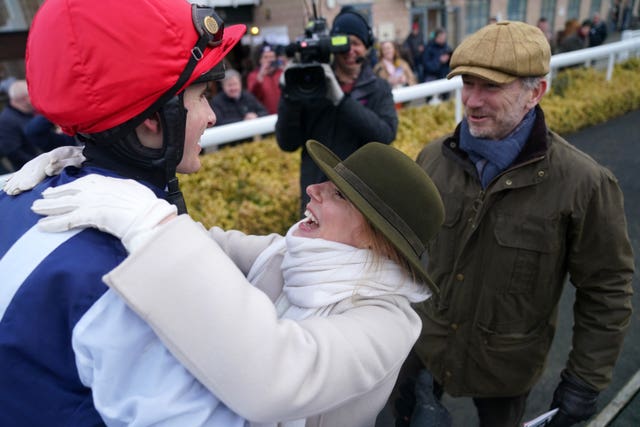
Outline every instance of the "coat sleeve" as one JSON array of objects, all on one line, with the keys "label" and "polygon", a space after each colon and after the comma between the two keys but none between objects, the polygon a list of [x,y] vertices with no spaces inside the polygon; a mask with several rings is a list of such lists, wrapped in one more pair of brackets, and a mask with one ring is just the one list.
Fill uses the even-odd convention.
[{"label": "coat sleeve", "polygon": [[629,325],[632,311],[631,302],[634,261],[625,218],[622,193],[615,178],[609,171],[602,168],[599,179],[588,194],[584,209],[574,213],[570,230],[569,267],[570,280],[576,288],[576,296],[574,306],[574,329],[573,340],[567,368],[573,373],[597,390],[602,390],[610,383],[613,368],[622,347],[624,337]]},{"label": "coat sleeve", "polygon": [[338,106],[337,122],[339,126],[353,129],[363,141],[375,141],[387,144],[392,143],[396,136],[398,124],[398,118],[391,88],[385,80],[378,78],[376,90],[369,98],[366,106],[349,96],[345,96],[343,100]]},{"label": "coat sleeve", "polygon": [[254,112],[260,117],[268,115],[268,112],[264,105],[250,92],[245,92],[245,96],[247,97],[247,101],[249,110],[250,111]]},{"label": "coat sleeve", "polygon": [[306,134],[303,125],[303,119],[302,114],[303,108],[300,103],[292,102],[282,96],[279,100],[277,118],[275,129],[276,139],[280,149],[286,152],[292,152],[303,146],[306,141]]},{"label": "coat sleeve", "polygon": [[396,373],[416,339],[420,329],[420,321],[405,299],[392,297],[358,301],[353,309],[327,317],[313,317],[298,322],[278,318],[273,305],[263,293],[249,285],[243,275],[224,255],[214,241],[192,227],[188,218],[177,218],[159,231],[145,248],[132,256],[105,277],[105,281],[153,328],[170,350],[202,383],[235,412],[252,421],[267,422],[303,418],[327,411],[367,392]]},{"label": "coat sleeve", "polygon": [[173,425],[211,427],[224,425],[239,427],[245,425],[243,420],[228,409],[184,368],[166,349],[153,331],[112,292],[106,292],[82,317],[74,328],[72,342],[79,376],[83,384],[92,390],[93,404],[107,425],[136,427],[164,425],[170,421]]},{"label": "coat sleeve", "polygon": [[220,126],[236,122],[242,120],[238,115],[232,114],[232,108],[224,99],[220,93],[212,98],[210,105],[216,116],[216,121],[215,125]]},{"label": "coat sleeve", "polygon": [[402,61],[402,66],[405,74],[407,78],[407,85],[411,86],[417,84],[417,78],[410,66],[406,61]]},{"label": "coat sleeve", "polygon": [[258,71],[256,70],[252,70],[247,76],[247,90],[253,94],[257,96],[263,95],[262,94],[262,88],[260,84],[257,79]]},{"label": "coat sleeve", "polygon": [[423,63],[425,71],[426,72],[431,75],[435,75],[438,73],[440,66],[439,57],[435,56],[435,52],[431,50],[426,50],[424,56],[424,61]]},{"label": "coat sleeve", "polygon": [[226,254],[241,271],[245,276],[249,271],[259,254],[278,238],[281,237],[277,234],[272,234],[265,236],[248,235],[238,230],[232,230],[226,231],[218,227],[214,227],[209,230],[209,234],[217,243]]}]

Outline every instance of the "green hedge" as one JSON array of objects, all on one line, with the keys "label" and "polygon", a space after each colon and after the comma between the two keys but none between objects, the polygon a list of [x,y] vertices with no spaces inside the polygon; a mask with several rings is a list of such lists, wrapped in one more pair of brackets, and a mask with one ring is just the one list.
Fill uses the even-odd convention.
[{"label": "green hedge", "polygon": [[[283,233],[298,219],[299,175],[299,151],[285,154],[278,147],[274,136],[259,141],[222,148],[215,152],[201,156],[202,168],[197,174],[179,176],[190,215],[208,227],[216,225],[226,229],[238,229],[250,234]],[[566,70],[554,77],[551,90],[543,99],[541,103],[550,128],[563,135],[572,133],[582,128],[604,122],[612,118],[640,108],[640,59],[635,58],[616,66],[611,81],[606,81],[604,73],[591,68],[582,68]],[[455,120],[453,101],[434,106],[427,105],[399,110],[399,127],[394,146],[414,158],[424,145],[433,139],[453,130]]]}]

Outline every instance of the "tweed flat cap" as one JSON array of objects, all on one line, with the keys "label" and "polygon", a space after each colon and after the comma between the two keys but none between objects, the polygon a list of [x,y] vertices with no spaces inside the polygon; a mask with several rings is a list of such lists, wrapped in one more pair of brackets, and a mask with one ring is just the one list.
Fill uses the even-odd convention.
[{"label": "tweed flat cap", "polygon": [[540,29],[534,26],[519,21],[503,21],[485,26],[464,40],[454,51],[450,62],[451,72],[447,75],[449,79],[457,75],[469,75],[481,78],[500,84],[509,83],[519,77],[537,77],[546,75],[549,71],[551,53],[549,43]]}]

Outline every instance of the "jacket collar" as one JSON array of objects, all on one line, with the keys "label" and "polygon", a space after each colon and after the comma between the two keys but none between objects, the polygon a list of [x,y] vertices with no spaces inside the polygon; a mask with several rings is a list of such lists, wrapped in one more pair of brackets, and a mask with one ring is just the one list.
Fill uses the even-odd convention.
[{"label": "jacket collar", "polygon": [[[549,147],[548,132],[543,112],[539,105],[536,105],[536,118],[531,132],[526,142],[521,151],[509,168],[528,162],[531,160],[545,155]],[[466,169],[468,166],[472,171],[476,171],[469,159],[467,153],[460,149],[459,145],[461,125],[459,123],[453,134],[443,142],[443,154],[447,157],[453,157],[456,161],[464,163]]]},{"label": "jacket collar", "polygon": [[372,84],[377,78],[373,72],[371,67],[366,60],[363,65],[360,73],[354,84],[353,89],[350,94],[350,97],[357,100],[365,97],[375,90],[375,86]]}]

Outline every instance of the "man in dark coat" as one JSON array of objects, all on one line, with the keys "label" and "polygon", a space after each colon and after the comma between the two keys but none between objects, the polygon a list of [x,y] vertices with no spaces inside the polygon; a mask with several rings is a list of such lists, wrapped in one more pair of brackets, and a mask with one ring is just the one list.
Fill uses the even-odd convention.
[{"label": "man in dark coat", "polygon": [[[6,159],[0,165],[0,173],[12,172],[18,169],[25,163],[37,155],[40,151],[30,143],[25,133],[24,129],[26,125],[34,115],[28,92],[26,80],[16,80],[10,86],[8,91],[9,101],[0,114],[0,158],[4,157]],[[4,171],[1,169],[9,169]]]},{"label": "man in dark coat", "polygon": [[230,69],[225,71],[225,77],[222,82],[222,91],[214,96],[210,102],[213,110],[217,117],[216,126],[252,119],[267,115],[268,113],[264,105],[251,93],[243,89],[242,85],[241,76],[236,70]]},{"label": "man in dark coat", "polygon": [[433,374],[435,393],[472,397],[482,426],[505,427],[520,425],[529,393],[542,374],[556,328],[558,304],[567,279],[575,288],[572,347],[554,393],[549,397],[550,409],[559,409],[548,426],[567,427],[590,418],[596,412],[598,395],[608,385],[632,315],[631,301],[634,260],[627,230],[621,190],[612,173],[548,128],[539,102],[546,92],[551,52],[544,34],[534,26],[512,20],[486,26],[462,42],[452,54],[450,77],[461,75],[463,85],[461,97],[466,116],[452,133],[426,145],[416,160],[435,182],[442,196],[446,214],[444,225],[428,246],[428,272],[441,289],[440,296],[416,306],[424,327],[410,359]]},{"label": "man in dark coat", "polygon": [[419,82],[422,82],[424,77],[424,68],[422,62],[422,56],[425,48],[423,38],[423,34],[420,28],[419,22],[413,22],[411,31],[405,40],[403,46],[408,52],[410,56],[411,64],[413,70],[417,77]]},{"label": "man in dark coat", "polygon": [[601,45],[606,39],[608,34],[607,27],[606,23],[600,18],[600,14],[596,12],[592,18],[591,24],[591,28],[589,34],[589,47],[593,47]]},{"label": "man in dark coat", "polygon": [[422,57],[422,61],[424,69],[424,81],[431,81],[445,78],[450,70],[449,63],[452,49],[447,43],[447,35],[446,30],[442,28],[439,28],[434,31],[434,35],[425,48],[424,53]]}]

